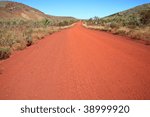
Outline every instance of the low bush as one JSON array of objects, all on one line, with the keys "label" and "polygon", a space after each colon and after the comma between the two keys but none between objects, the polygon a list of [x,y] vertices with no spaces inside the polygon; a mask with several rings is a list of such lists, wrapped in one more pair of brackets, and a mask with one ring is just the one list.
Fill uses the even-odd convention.
[{"label": "low bush", "polygon": [[4,59],[9,58],[9,57],[11,53],[11,51],[9,47],[0,47],[0,59]]},{"label": "low bush", "polygon": [[69,22],[65,20],[65,21],[60,22],[59,25],[60,26],[64,26],[69,25]]},{"label": "low bush", "polygon": [[116,22],[112,22],[111,24],[110,22],[110,27],[113,28],[118,28],[119,26]]},{"label": "low bush", "polygon": [[144,10],[140,12],[141,19],[140,20],[142,24],[150,24],[150,9],[146,10]]},{"label": "low bush", "polygon": [[26,37],[26,44],[27,46],[31,46],[33,42],[32,37],[31,35],[30,35]]}]

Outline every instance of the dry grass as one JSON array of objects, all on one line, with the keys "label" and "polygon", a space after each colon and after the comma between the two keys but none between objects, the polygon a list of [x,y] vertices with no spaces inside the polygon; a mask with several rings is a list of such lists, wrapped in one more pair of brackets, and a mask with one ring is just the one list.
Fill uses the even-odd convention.
[{"label": "dry grass", "polygon": [[98,30],[110,32],[114,34],[125,36],[126,36],[133,39],[140,40],[144,41],[145,45],[150,45],[150,28],[149,26],[141,27],[132,28],[120,26],[121,27],[113,27],[113,28],[109,26],[104,25],[106,26],[98,25],[100,26],[94,25],[87,25],[86,22],[83,26],[87,28],[94,29],[94,30]]},{"label": "dry grass", "polygon": [[11,51],[9,47],[0,47],[0,59],[5,59],[9,57],[11,53]]},{"label": "dry grass", "polygon": [[[75,22],[73,21],[68,20],[62,25],[60,25],[59,22],[55,23],[51,23],[49,20],[45,20],[36,22],[31,21],[13,20],[8,21],[0,20],[0,49],[1,59],[4,58],[10,57],[10,53],[9,50],[12,52],[17,50],[21,50],[29,46],[30,46],[35,43],[39,40],[44,38],[44,36],[48,35],[61,30],[65,28],[69,28]],[[8,56],[6,57],[6,54],[8,54]],[[10,48],[8,49],[10,50],[6,49],[5,48]],[[7,50],[8,52],[8,53],[6,52]]]}]

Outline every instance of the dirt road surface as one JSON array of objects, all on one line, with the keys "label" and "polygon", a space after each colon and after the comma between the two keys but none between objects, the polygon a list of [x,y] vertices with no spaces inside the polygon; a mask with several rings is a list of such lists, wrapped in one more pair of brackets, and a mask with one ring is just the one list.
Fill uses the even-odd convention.
[{"label": "dirt road surface", "polygon": [[110,34],[105,32],[90,30],[82,27],[81,23],[77,23],[74,27],[64,30],[48,36],[34,45],[33,45],[22,51],[17,52],[8,59],[0,62],[0,99],[150,99],[150,47],[130,40],[125,39],[125,37]]}]

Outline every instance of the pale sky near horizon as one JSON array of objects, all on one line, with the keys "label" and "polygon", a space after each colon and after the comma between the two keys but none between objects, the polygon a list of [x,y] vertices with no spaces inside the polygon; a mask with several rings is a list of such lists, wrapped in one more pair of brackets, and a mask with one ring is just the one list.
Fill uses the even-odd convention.
[{"label": "pale sky near horizon", "polygon": [[126,10],[133,7],[147,3],[150,3],[150,0],[102,0],[104,1],[100,0],[11,0],[18,2],[23,3],[39,10],[45,13],[50,15],[61,16],[72,16],[78,18],[84,19],[89,18],[96,16],[101,17],[107,16],[121,11]]}]

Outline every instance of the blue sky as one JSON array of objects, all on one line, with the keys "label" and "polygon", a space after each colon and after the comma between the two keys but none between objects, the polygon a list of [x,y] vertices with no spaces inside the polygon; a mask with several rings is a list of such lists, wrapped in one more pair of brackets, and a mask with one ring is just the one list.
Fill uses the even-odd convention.
[{"label": "blue sky", "polygon": [[72,16],[78,18],[90,18],[95,16],[102,17],[107,16],[120,11],[126,10],[133,7],[146,3],[150,3],[150,0],[12,0],[14,1],[26,4],[27,5],[31,6],[42,11],[43,12],[47,14],[59,16]]}]

